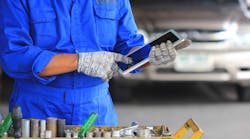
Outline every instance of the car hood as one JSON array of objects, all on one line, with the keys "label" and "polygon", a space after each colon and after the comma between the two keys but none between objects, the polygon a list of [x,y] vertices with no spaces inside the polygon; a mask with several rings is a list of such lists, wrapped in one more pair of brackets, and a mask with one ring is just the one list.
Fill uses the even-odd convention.
[{"label": "car hood", "polygon": [[212,5],[208,6],[208,5],[204,6],[200,5],[150,5],[152,6],[144,5],[140,5],[138,6],[134,6],[133,8],[136,21],[139,27],[151,31],[164,30],[169,28],[178,29],[190,29],[213,30],[223,30],[229,26],[226,25],[233,23],[249,22],[250,23],[247,19],[246,21],[240,9],[239,5],[232,5],[220,6]]}]

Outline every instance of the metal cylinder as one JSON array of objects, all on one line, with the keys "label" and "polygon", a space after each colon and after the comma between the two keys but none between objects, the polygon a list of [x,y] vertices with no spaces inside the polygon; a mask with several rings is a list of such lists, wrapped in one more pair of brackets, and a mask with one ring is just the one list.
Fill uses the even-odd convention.
[{"label": "metal cylinder", "polygon": [[22,137],[26,138],[30,137],[30,120],[26,119],[22,119]]},{"label": "metal cylinder", "polygon": [[94,137],[94,133],[92,132],[86,132],[86,138],[93,138]]},{"label": "metal cylinder", "polygon": [[172,134],[170,134],[168,129],[167,126],[163,125],[161,127],[161,136],[170,136]]},{"label": "metal cylinder", "polygon": [[73,131],[73,138],[78,138],[78,132],[77,131]]},{"label": "metal cylinder", "polygon": [[103,138],[106,131],[103,129],[100,130],[101,134],[101,138],[102,136]]},{"label": "metal cylinder", "polygon": [[150,130],[151,129],[146,129],[148,128],[144,129],[138,129],[137,132],[138,137],[147,137],[145,138],[151,137]]},{"label": "metal cylinder", "polygon": [[8,138],[8,133],[6,132],[4,132],[2,136],[2,138]]},{"label": "metal cylinder", "polygon": [[57,122],[57,137],[64,137],[64,133],[65,123],[65,119],[58,119]]},{"label": "metal cylinder", "polygon": [[112,137],[120,137],[120,131],[118,130],[113,130],[112,133]]},{"label": "metal cylinder", "polygon": [[71,138],[72,133],[71,132],[69,129],[67,130],[65,130],[65,134],[66,138]]},{"label": "metal cylinder", "polygon": [[40,120],[40,136],[41,138],[45,138],[46,124],[46,120]]},{"label": "metal cylinder", "polygon": [[15,138],[19,138],[22,137],[22,123],[21,125],[22,121],[22,111],[20,106],[14,106],[12,109],[12,116],[13,124],[12,122],[13,127],[12,125],[14,132],[14,136]]},{"label": "metal cylinder", "polygon": [[105,137],[103,138],[111,138],[111,132],[104,132],[103,136]]},{"label": "metal cylinder", "polygon": [[57,137],[57,119],[55,118],[48,118],[47,121],[47,130],[51,130],[52,132],[52,137]]},{"label": "metal cylinder", "polygon": [[30,122],[30,137],[39,137],[39,119],[31,119]]},{"label": "metal cylinder", "polygon": [[131,129],[128,129],[124,130],[124,131],[122,136],[125,137],[133,137],[134,135],[133,130]]},{"label": "metal cylinder", "polygon": [[95,128],[94,131],[94,137],[101,137],[101,134],[103,133],[101,133],[99,128]]},{"label": "metal cylinder", "polygon": [[45,133],[45,139],[49,139],[52,138],[52,131],[50,130],[46,130]]}]

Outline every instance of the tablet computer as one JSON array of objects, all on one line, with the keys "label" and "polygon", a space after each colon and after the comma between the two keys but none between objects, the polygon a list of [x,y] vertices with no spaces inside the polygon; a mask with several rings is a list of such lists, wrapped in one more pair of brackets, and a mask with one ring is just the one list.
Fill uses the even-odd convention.
[{"label": "tablet computer", "polygon": [[133,61],[133,63],[129,65],[121,63],[119,63],[120,70],[120,74],[124,75],[129,73],[139,68],[143,65],[149,62],[149,54],[152,46],[159,45],[163,42],[167,42],[168,40],[172,42],[176,50],[182,49],[191,44],[187,44],[183,45],[181,44],[186,40],[180,36],[176,31],[172,30],[168,30],[168,31],[164,33],[155,39],[151,41],[147,44],[139,48],[134,50],[126,55],[127,57],[131,57]]}]

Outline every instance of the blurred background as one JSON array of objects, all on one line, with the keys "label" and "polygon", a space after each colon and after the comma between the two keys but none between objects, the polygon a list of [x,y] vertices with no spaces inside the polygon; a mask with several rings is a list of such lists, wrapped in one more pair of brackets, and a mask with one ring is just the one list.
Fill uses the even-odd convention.
[{"label": "blurred background", "polygon": [[[110,83],[110,89],[120,121],[120,125],[130,125],[131,122],[137,121],[142,125],[167,125],[173,133],[179,129],[185,122],[189,118],[193,118],[205,132],[203,139],[223,139],[250,138],[250,122],[250,19],[248,19],[250,6],[245,5],[248,0],[145,0],[131,0],[132,7],[137,24],[140,32],[144,35],[147,42],[151,40],[156,36],[170,29],[174,29],[183,37],[191,39],[193,42],[191,46],[183,50],[178,51],[178,55],[175,62],[165,66],[147,68],[140,74],[121,77],[114,77]],[[7,77],[5,73],[1,71],[0,111],[5,114],[9,111],[7,107],[12,88],[13,80]]]}]

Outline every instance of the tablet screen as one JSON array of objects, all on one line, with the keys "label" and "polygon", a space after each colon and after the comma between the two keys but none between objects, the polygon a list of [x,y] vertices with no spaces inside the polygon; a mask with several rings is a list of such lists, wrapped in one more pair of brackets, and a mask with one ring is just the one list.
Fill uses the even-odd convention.
[{"label": "tablet screen", "polygon": [[173,43],[174,43],[179,40],[181,39],[177,36],[175,36],[177,35],[172,32],[168,32],[159,38],[151,42],[150,45],[155,46],[155,45],[159,45],[163,42],[165,42],[169,40],[170,41]]},{"label": "tablet screen", "polygon": [[129,57],[131,57],[133,61],[133,65],[137,64],[143,60],[149,57],[149,54],[152,46],[148,44],[144,46],[135,52],[129,55]]}]

